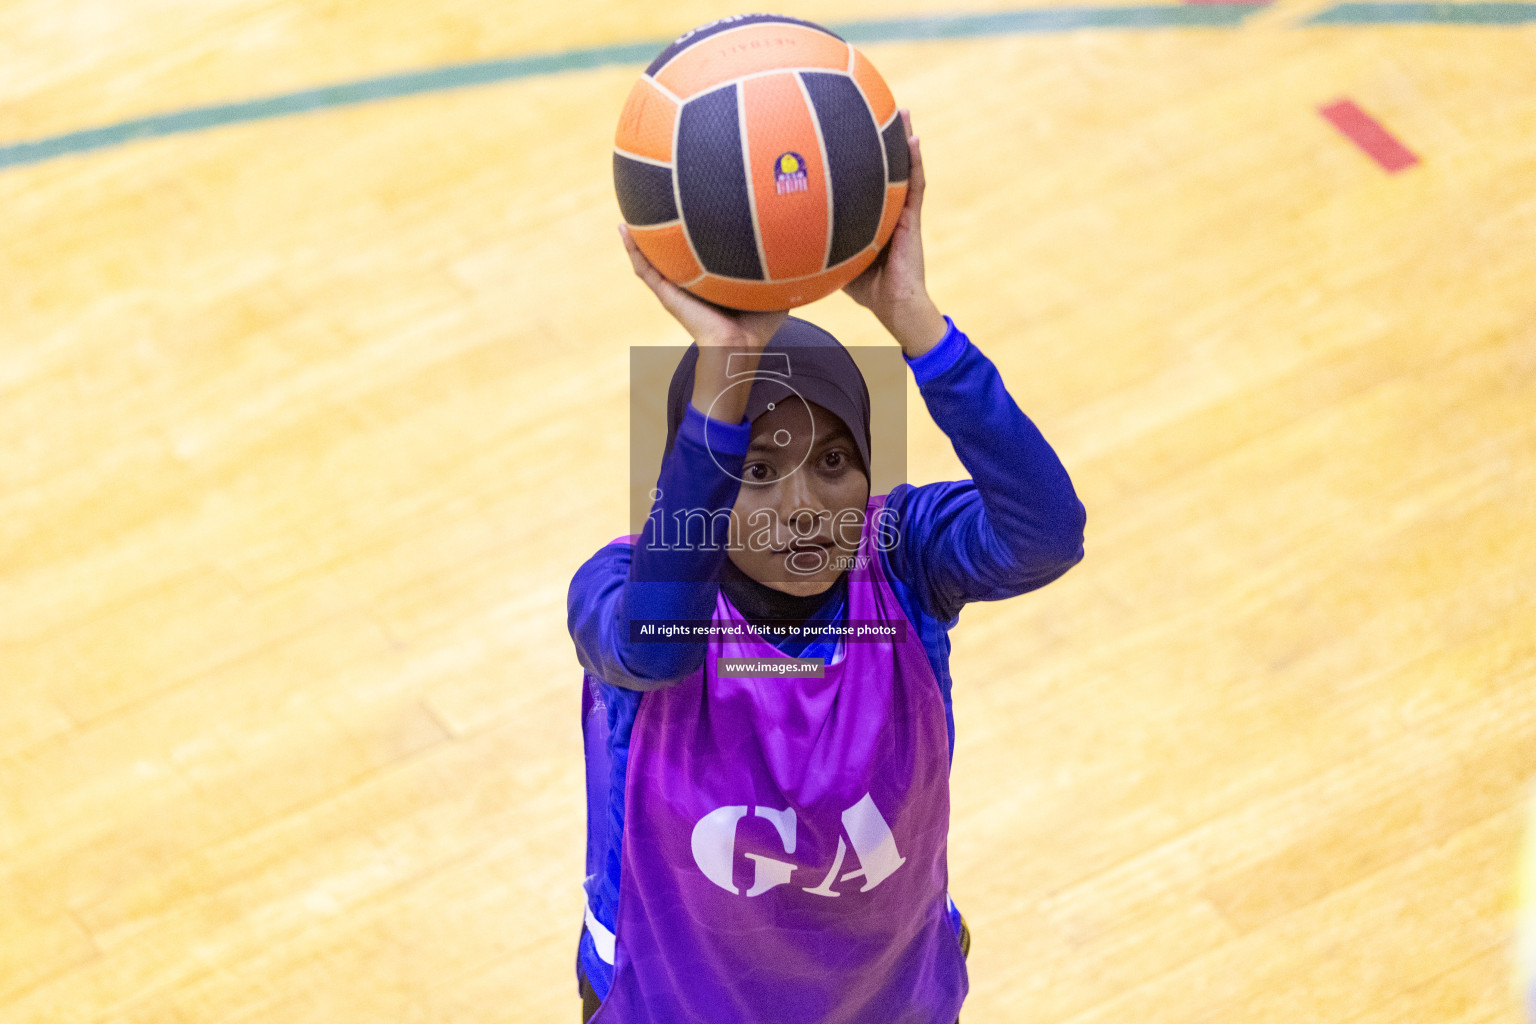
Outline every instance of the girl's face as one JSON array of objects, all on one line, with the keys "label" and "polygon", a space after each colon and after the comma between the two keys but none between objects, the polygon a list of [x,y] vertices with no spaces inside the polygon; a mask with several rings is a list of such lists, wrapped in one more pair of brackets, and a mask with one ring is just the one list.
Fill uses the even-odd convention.
[{"label": "girl's face", "polygon": [[765,585],[799,597],[824,592],[853,561],[862,531],[869,487],[855,441],[841,420],[820,406],[790,398],[759,416],[752,424],[752,436],[742,475],[744,481],[732,512],[732,537],[740,539],[729,548],[729,557],[742,572]]}]

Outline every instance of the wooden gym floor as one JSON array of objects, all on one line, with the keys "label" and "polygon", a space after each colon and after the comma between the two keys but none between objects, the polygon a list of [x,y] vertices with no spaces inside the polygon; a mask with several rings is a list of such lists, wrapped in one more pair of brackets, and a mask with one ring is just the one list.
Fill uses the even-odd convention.
[{"label": "wooden gym floor", "polygon": [[[133,141],[123,122],[426,69],[660,41],[727,10],[711,3],[412,4],[15,0],[0,7],[0,839],[0,1021],[120,1024],[572,1022],[582,840],[578,674],[563,622],[566,581],[595,547],[626,530],[627,349],[681,337],[626,268],[608,170],[613,125],[642,58],[316,110]],[[1090,511],[1086,562],[1043,592],[966,612],[957,631],[952,890],[976,932],[967,1023],[1515,1023],[1510,961],[1520,803],[1536,774],[1536,31],[1528,5],[1378,10],[1314,24],[1330,0],[1286,0],[1185,27],[972,19],[924,41],[919,0],[830,0],[788,12],[833,24],[899,21],[867,46],[926,140],[930,285],[1060,450]],[[1318,113],[1347,97],[1421,158],[1392,175]],[[911,392],[910,479],[921,483],[961,472]],[[853,344],[880,341],[875,323],[839,295],[806,312]]]}]

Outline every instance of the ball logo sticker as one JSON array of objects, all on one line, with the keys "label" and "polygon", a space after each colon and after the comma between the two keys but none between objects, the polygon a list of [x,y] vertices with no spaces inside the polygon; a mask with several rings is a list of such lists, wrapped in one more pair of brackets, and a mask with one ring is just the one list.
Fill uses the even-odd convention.
[{"label": "ball logo sticker", "polygon": [[777,193],[781,195],[797,192],[804,192],[808,190],[808,180],[805,160],[798,153],[786,152],[776,159],[774,166],[777,189]]}]

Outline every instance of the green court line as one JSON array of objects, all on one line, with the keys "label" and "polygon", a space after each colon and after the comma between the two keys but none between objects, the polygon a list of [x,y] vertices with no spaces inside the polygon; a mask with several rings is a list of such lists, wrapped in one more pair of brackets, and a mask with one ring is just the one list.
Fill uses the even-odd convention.
[{"label": "green court line", "polygon": [[[224,125],[286,116],[324,109],[575,70],[647,63],[671,41],[657,41],[573,50],[408,72],[235,103],[197,107],[39,139],[0,146],[0,169],[43,162],[62,156],[121,145],[140,139],[198,131]],[[987,14],[922,17],[828,26],[854,43],[947,39],[1012,34],[1057,32],[1088,28],[1141,28],[1234,27],[1262,5],[1168,5],[1020,10]]]},{"label": "green court line", "polygon": [[229,124],[287,116],[312,111],[568,71],[627,64],[646,64],[666,45],[663,41],[568,51],[456,65],[422,71],[390,75],[241,102],[192,108],[0,147],[0,168],[43,162],[61,156],[124,144],[139,139],[198,131]]},{"label": "green court line", "polygon": [[[224,125],[282,117],[320,110],[576,70],[648,63],[669,41],[657,41],[580,49],[463,64],[378,77],[240,102],[191,108],[33,140],[0,145],[0,170],[129,143],[136,140],[199,131]],[[992,13],[866,21],[829,26],[850,41],[859,44],[1062,32],[1086,29],[1236,28],[1265,3],[1204,3],[1138,6],[1093,6],[1018,10]],[[1536,20],[1536,3],[1344,3],[1313,18],[1308,24],[1512,24]]]},{"label": "green court line", "polygon": [[919,17],[853,23],[830,27],[853,44],[967,38],[1014,34],[1036,34],[1088,29],[1141,29],[1202,27],[1221,28],[1236,27],[1257,10],[1265,7],[1265,3],[1210,3],[1202,4],[1096,7],[1042,8],[981,14]]},{"label": "green court line", "polygon": [[1521,2],[1409,3],[1390,2],[1384,3],[1345,2],[1315,15],[1304,24],[1311,25],[1512,25],[1536,22],[1536,3]]}]

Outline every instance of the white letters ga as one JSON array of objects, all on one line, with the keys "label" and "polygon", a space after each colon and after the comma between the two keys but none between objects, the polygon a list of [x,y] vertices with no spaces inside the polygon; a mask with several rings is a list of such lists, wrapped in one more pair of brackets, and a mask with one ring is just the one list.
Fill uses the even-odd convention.
[{"label": "white letters ga", "polygon": [[[750,853],[745,855],[755,863],[753,885],[742,894],[733,883],[737,826],[749,813],[773,823],[787,856],[794,856],[797,843],[797,817],[794,808],[782,810],[738,805],[718,808],[703,817],[693,829],[691,845],[695,862],[708,879],[729,892],[755,897],[790,882],[796,864]],[[904,864],[889,825],[868,794],[841,814],[846,840],[840,834],[832,868],[817,886],[803,888],[804,892],[827,897],[840,896],[832,884],[861,877],[865,880],[861,892],[868,892],[880,884]],[[850,843],[860,867],[842,874]]]}]

